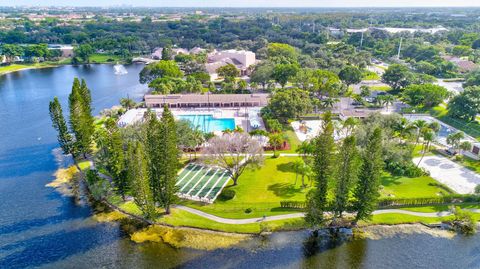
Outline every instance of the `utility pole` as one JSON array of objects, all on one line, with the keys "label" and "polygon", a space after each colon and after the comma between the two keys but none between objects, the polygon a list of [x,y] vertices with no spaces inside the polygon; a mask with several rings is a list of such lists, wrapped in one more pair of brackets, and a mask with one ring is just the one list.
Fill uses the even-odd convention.
[{"label": "utility pole", "polygon": [[401,49],[402,45],[403,37],[401,37],[398,49],[397,58],[399,61],[400,57]]}]

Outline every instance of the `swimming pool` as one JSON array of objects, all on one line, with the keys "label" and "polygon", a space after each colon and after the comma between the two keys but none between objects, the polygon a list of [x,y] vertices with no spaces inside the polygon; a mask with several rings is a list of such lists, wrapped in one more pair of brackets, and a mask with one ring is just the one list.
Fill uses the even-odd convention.
[{"label": "swimming pool", "polygon": [[213,115],[178,115],[177,117],[182,120],[186,120],[190,121],[193,125],[195,127],[206,133],[218,131],[223,131],[227,129],[233,130],[235,127],[235,120],[232,118],[214,118]]}]

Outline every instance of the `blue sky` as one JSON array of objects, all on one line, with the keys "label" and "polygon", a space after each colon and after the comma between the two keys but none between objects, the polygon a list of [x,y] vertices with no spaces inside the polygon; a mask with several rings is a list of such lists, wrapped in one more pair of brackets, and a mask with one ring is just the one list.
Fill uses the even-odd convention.
[{"label": "blue sky", "polygon": [[0,6],[25,5],[53,5],[70,6],[74,5],[79,6],[104,6],[119,5],[123,4],[135,6],[157,6],[180,7],[372,7],[429,6],[480,6],[480,1],[476,0],[334,0],[261,0],[205,0],[74,0],[76,1],[68,0],[0,0]]}]

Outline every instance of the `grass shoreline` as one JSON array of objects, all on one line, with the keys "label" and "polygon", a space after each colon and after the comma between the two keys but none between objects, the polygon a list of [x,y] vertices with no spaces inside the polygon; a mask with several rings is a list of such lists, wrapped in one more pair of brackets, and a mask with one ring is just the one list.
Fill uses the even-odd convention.
[{"label": "grass shoreline", "polygon": [[[107,210],[101,211],[91,217],[95,220],[101,222],[114,222],[121,223],[128,219],[147,224],[131,231],[130,236],[132,241],[137,243],[150,242],[163,242],[177,248],[187,247],[197,249],[207,249],[227,248],[253,237],[274,232],[280,232],[309,230],[310,228],[305,222],[303,218],[298,218],[247,224],[224,224],[181,210],[173,209],[170,216],[162,216],[153,221],[148,221],[136,212],[136,205],[132,202],[124,202],[118,199],[110,202],[111,196],[107,199],[103,199],[99,202],[104,205]],[[432,231],[438,230],[434,225],[449,219],[449,217],[419,217],[396,213],[387,213],[389,214],[374,215],[371,221],[359,223],[358,228],[353,229],[360,236],[372,229],[380,228],[387,225],[401,234],[407,225],[412,232],[424,232],[419,225]],[[69,179],[74,177],[70,170],[68,174],[58,174],[55,180],[62,185],[72,183]],[[79,163],[82,170],[88,169],[90,164],[87,160]],[[480,221],[480,214],[474,214],[475,221]],[[207,238],[215,238],[215,243],[211,243]],[[86,184],[87,196],[91,192]],[[60,186],[48,185],[57,189]]]},{"label": "grass shoreline", "polygon": [[33,69],[52,68],[69,65],[77,65],[100,64],[116,64],[117,62],[121,64],[127,63],[123,60],[122,60],[117,56],[113,55],[91,55],[90,63],[86,63],[72,64],[71,62],[71,58],[64,59],[60,61],[54,62],[47,61],[41,63],[13,64],[4,66],[0,66],[0,76],[21,71]]}]

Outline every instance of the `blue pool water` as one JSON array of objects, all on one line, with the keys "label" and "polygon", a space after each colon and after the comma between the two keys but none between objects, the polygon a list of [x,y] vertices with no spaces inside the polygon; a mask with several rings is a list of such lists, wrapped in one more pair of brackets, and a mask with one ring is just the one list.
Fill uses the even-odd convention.
[{"label": "blue pool water", "polygon": [[233,118],[214,118],[213,115],[179,115],[178,118],[182,120],[187,120],[192,123],[194,127],[198,128],[204,132],[223,131],[227,129],[233,130],[235,127],[235,122]]}]

